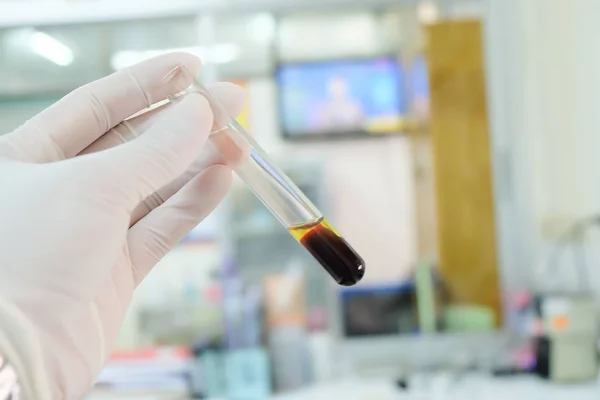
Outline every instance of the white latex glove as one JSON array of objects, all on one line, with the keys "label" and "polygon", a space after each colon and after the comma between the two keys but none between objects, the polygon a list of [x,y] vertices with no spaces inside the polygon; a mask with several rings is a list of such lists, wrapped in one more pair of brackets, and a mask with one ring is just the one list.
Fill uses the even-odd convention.
[{"label": "white latex glove", "polygon": [[[37,390],[43,391],[40,374],[47,376],[52,399],[81,399],[91,387],[114,345],[134,288],[163,256],[216,207],[226,194],[231,184],[231,165],[241,160],[242,154],[234,151],[228,160],[204,147],[212,122],[212,113],[206,100],[199,94],[186,95],[181,101],[122,122],[128,117],[163,99],[166,92],[162,79],[176,66],[183,65],[195,73],[199,72],[199,60],[188,54],[169,54],[131,67],[78,89],[10,134],[0,137],[0,285],[0,352],[12,358],[25,380],[37,381]],[[211,90],[232,114],[238,114],[243,104],[242,90],[232,84],[218,84]],[[36,346],[41,347],[44,372],[37,363]],[[180,90],[191,82],[167,82]]]}]

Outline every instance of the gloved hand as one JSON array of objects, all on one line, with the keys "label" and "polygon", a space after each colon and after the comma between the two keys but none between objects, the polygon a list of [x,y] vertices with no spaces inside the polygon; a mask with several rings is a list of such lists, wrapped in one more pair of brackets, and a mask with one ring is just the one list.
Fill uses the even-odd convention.
[{"label": "gloved hand", "polygon": [[[169,54],[131,67],[78,89],[10,134],[0,137],[0,272],[0,297],[4,298],[4,316],[0,305],[0,329],[23,350],[17,365],[35,361],[36,354],[23,355],[30,346],[41,346],[45,371],[52,399],[81,399],[91,387],[114,345],[134,288],[163,256],[216,207],[226,194],[231,184],[231,166],[241,160],[242,154],[228,160],[204,147],[212,124],[212,113],[206,100],[199,94],[189,94],[180,101],[124,121],[128,117],[163,99],[166,93],[184,89],[190,82],[162,82],[175,66],[184,65],[196,74],[200,68],[199,60],[188,54]],[[212,92],[233,115],[239,114],[243,103],[242,90],[231,83],[214,85]]]}]

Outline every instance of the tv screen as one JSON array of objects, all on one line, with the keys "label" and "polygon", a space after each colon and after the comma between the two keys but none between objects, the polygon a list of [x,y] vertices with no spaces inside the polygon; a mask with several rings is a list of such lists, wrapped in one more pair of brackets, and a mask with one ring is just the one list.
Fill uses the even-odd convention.
[{"label": "tv screen", "polygon": [[400,66],[394,58],[383,57],[374,59],[334,61],[283,65],[278,68],[276,76],[279,93],[279,103],[280,119],[284,135],[290,138],[359,136],[398,132],[402,131],[407,108],[407,101],[404,95],[404,79]]}]

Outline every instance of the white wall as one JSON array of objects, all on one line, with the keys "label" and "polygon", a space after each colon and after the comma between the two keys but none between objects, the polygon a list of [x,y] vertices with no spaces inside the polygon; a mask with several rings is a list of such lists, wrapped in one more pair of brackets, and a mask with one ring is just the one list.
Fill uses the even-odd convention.
[{"label": "white wall", "polygon": [[331,58],[375,54],[387,50],[388,40],[381,40],[381,21],[370,12],[345,14],[342,10],[333,20],[332,14],[299,16],[293,16],[284,18],[279,29],[278,44],[280,51],[279,55],[284,61],[322,58]]},{"label": "white wall", "polygon": [[[553,238],[581,217],[600,210],[600,171],[597,154],[600,146],[600,48],[596,42],[600,29],[596,17],[600,11],[600,3],[593,0],[566,2],[559,0],[506,0],[500,1],[488,0],[486,10],[486,47],[488,58],[490,95],[489,99],[496,158],[498,209],[502,216],[503,267],[512,284],[544,287],[548,284],[572,282],[575,263],[564,261],[561,273],[536,274],[537,267],[548,264],[548,253],[553,247]],[[590,250],[588,266],[593,276],[590,283],[599,294],[600,284],[597,265],[600,258],[596,239],[586,246]],[[567,253],[564,260],[572,256]]]}]

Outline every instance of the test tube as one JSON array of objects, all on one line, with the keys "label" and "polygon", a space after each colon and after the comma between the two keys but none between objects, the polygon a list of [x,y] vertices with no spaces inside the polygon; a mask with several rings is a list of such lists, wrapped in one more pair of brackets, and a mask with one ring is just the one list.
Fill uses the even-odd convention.
[{"label": "test tube", "polygon": [[[332,226],[323,215],[305,195],[272,161],[265,152],[251,136],[208,91],[188,69],[182,66],[173,70],[164,80],[170,81],[175,79],[192,83],[186,90],[175,93],[168,93],[169,100],[174,101],[179,97],[194,92],[202,94],[207,100],[213,112],[213,126],[209,143],[222,153],[232,151],[241,151],[249,154],[241,163],[234,166],[234,170],[241,179],[288,231],[321,265],[338,284],[345,286],[352,286],[361,280],[365,272],[365,264],[363,260],[351,246]],[[171,88],[178,85],[167,85]]]}]

